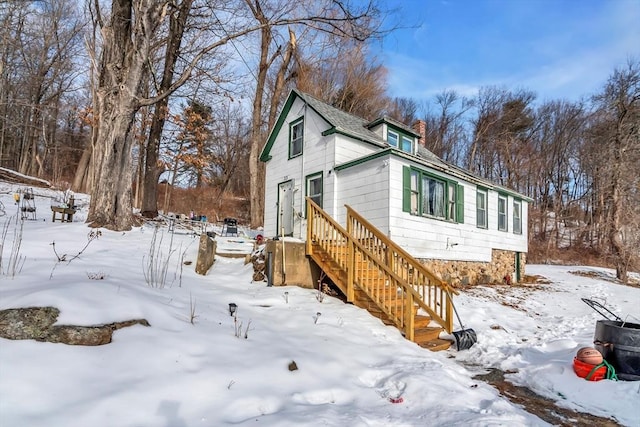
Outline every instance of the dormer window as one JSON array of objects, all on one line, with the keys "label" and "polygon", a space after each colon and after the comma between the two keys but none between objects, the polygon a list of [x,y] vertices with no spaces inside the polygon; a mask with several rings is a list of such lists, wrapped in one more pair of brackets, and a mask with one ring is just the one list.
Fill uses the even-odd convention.
[{"label": "dormer window", "polygon": [[387,143],[391,146],[398,148],[405,152],[409,153],[413,153],[413,138],[399,133],[393,130],[389,129],[387,132]]},{"label": "dormer window", "polygon": [[402,138],[402,143],[401,150],[410,153],[414,152],[413,151],[413,139],[403,135]]},{"label": "dormer window", "polygon": [[398,148],[399,135],[396,132],[389,130],[387,134],[387,140],[388,144],[394,147]]}]

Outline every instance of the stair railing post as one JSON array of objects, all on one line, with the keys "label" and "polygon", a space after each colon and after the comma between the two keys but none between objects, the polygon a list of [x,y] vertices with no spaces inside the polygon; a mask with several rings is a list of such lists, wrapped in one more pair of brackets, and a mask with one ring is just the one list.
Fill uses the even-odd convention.
[{"label": "stair railing post", "polygon": [[306,201],[307,222],[306,245],[306,255],[312,255],[312,229],[314,226],[314,221],[315,213],[312,209],[309,197]]},{"label": "stair railing post", "polygon": [[348,241],[347,248],[347,293],[346,297],[348,302],[353,302],[355,298],[354,284],[355,264],[355,257],[353,240],[350,234],[347,237]]},{"label": "stair railing post", "polygon": [[414,310],[415,312],[413,294],[405,290],[401,293],[404,295],[405,303],[405,338],[413,342],[414,341],[415,319]]},{"label": "stair railing post", "polygon": [[450,285],[443,283],[441,288],[441,292],[445,295],[447,303],[446,304],[446,315],[445,319],[447,332],[451,333],[453,330],[453,313],[452,294],[449,292],[444,292],[443,288]]},{"label": "stair railing post", "polygon": [[351,214],[351,210],[346,205],[347,211],[346,225],[347,235],[347,293],[346,297],[348,302],[353,302],[355,298],[354,286],[355,266],[355,250],[353,242],[353,218]]}]

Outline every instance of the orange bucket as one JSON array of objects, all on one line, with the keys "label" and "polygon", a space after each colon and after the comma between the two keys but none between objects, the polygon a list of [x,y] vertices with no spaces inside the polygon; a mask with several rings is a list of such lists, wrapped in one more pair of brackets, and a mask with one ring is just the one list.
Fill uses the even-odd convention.
[{"label": "orange bucket", "polygon": [[[586,378],[596,366],[596,365],[589,364],[581,361],[574,357],[573,362],[573,368],[575,372],[578,376],[582,378]],[[607,366],[601,366],[596,369],[589,379],[591,381],[598,381],[604,379],[607,373]]]}]

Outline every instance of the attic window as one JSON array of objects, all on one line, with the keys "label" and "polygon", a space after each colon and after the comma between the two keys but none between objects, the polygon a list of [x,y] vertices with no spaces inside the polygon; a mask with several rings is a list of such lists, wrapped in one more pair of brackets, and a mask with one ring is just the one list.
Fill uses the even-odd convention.
[{"label": "attic window", "polygon": [[387,143],[391,146],[398,148],[405,152],[412,153],[413,151],[413,139],[405,135],[396,132],[388,129],[387,134]]},{"label": "attic window", "polygon": [[398,147],[399,134],[398,136],[398,134],[394,132],[389,130],[387,134],[387,140],[388,144],[394,147]]},{"label": "attic window", "polygon": [[402,138],[402,148],[401,146],[402,151],[409,152],[407,153],[412,153],[413,143],[412,139],[411,139],[408,137],[403,135]]},{"label": "attic window", "polygon": [[304,118],[302,117],[290,123],[289,142],[289,158],[297,157],[302,154],[303,150],[304,123]]}]

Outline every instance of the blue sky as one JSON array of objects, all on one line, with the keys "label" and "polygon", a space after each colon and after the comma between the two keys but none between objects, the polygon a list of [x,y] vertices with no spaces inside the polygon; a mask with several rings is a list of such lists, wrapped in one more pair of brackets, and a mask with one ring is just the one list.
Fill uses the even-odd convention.
[{"label": "blue sky", "polygon": [[412,98],[422,102],[445,89],[453,89],[462,95],[473,96],[481,86],[496,85],[514,89],[523,87],[535,91],[539,100],[557,99],[562,98],[575,100],[598,91],[616,66],[624,65],[629,57],[640,59],[640,0],[388,0],[386,4],[391,8],[399,8],[399,17],[406,28],[397,30],[385,38],[379,58],[389,71],[388,80],[391,95]]}]

